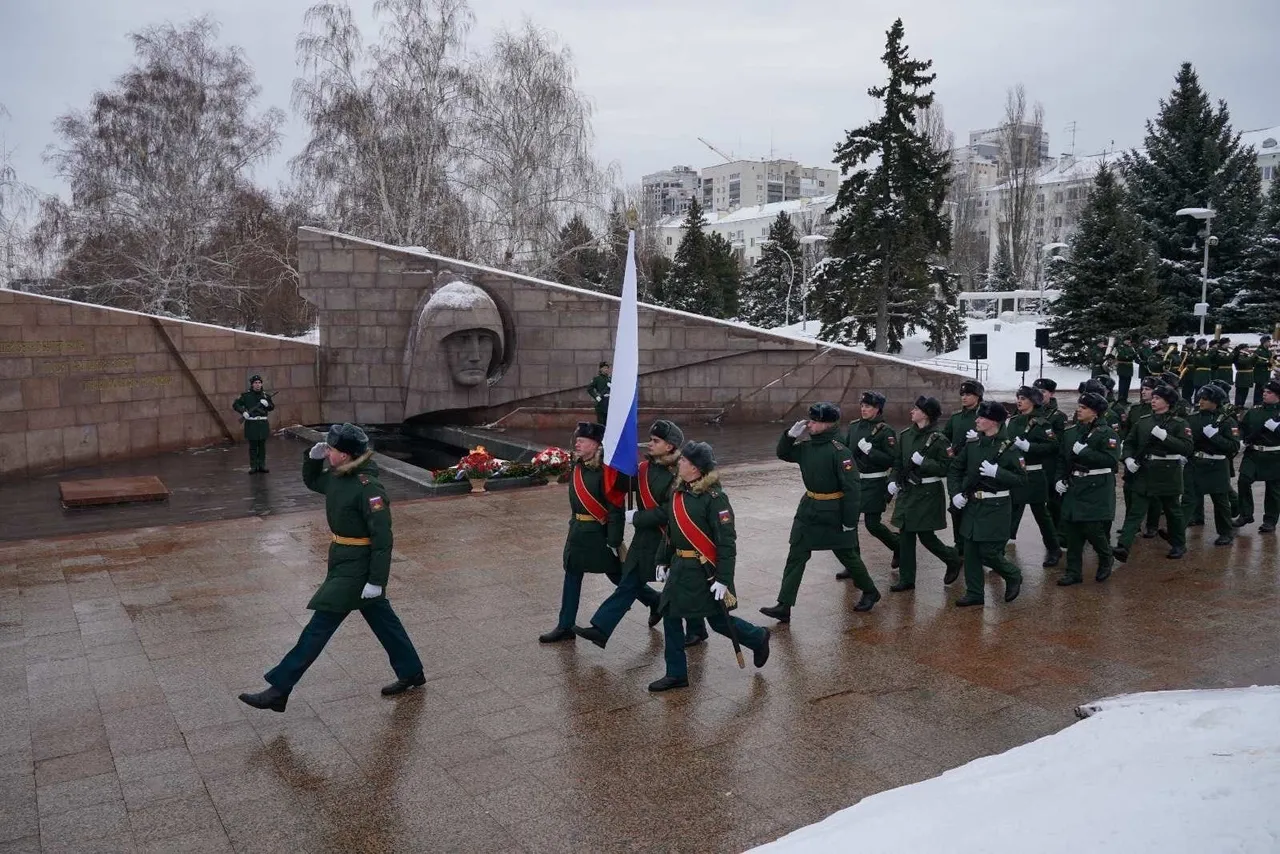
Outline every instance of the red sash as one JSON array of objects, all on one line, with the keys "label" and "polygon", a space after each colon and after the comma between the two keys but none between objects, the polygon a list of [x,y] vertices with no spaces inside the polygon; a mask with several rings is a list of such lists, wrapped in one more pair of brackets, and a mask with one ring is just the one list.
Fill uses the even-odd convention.
[{"label": "red sash", "polygon": [[596,521],[602,525],[606,524],[608,514],[605,507],[589,490],[586,485],[579,466],[575,466],[573,480],[574,491],[581,505]]},{"label": "red sash", "polygon": [[692,520],[684,504],[683,492],[677,492],[673,500],[673,507],[674,517],[679,530],[685,538],[699,554],[704,562],[716,565],[717,557],[717,548],[708,535],[701,530]]},{"label": "red sash", "polygon": [[639,488],[640,496],[643,509],[653,509],[659,505],[652,493],[648,478],[648,474],[650,462],[647,460],[640,463],[638,472]]}]

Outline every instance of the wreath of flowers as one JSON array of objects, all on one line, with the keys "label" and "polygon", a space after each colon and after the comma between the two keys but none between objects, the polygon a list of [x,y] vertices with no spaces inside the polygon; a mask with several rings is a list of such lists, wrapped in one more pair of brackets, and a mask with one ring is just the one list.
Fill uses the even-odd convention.
[{"label": "wreath of flowers", "polygon": [[465,456],[461,458],[456,468],[459,474],[469,479],[486,479],[492,477],[498,473],[502,466],[501,462],[481,446],[478,446]]},{"label": "wreath of flowers", "polygon": [[531,463],[540,474],[552,476],[558,476],[568,472],[571,462],[571,454],[564,449],[556,447],[548,447],[536,455]]}]

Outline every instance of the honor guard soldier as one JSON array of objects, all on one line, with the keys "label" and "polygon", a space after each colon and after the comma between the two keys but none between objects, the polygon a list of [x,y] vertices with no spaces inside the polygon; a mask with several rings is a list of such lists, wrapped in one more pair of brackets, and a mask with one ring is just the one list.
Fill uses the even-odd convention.
[{"label": "honor guard soldier", "polygon": [[1179,559],[1185,555],[1185,518],[1182,513],[1183,467],[1192,452],[1192,433],[1187,421],[1175,415],[1171,409],[1179,397],[1173,388],[1162,384],[1154,390],[1151,404],[1153,413],[1137,419],[1125,440],[1122,451],[1125,468],[1134,476],[1131,487],[1132,503],[1126,507],[1125,521],[1117,545],[1113,550],[1117,560],[1127,561],[1133,541],[1151,503],[1159,503],[1168,525],[1167,532],[1163,532],[1171,546],[1166,558]]},{"label": "honor guard soldier", "polygon": [[1118,380],[1117,398],[1127,404],[1134,373],[1134,360],[1140,360],[1138,349],[1138,334],[1131,334],[1127,340],[1120,342],[1117,346],[1114,354],[1116,362],[1116,372]]},{"label": "honor guard soldier", "polygon": [[736,533],[733,509],[719,479],[711,445],[700,442],[686,442],[677,463],[680,481],[667,507],[669,541],[664,541],[659,552],[658,580],[665,583],[659,607],[663,618],[665,675],[649,685],[649,691],[658,692],[688,686],[685,632],[681,621],[705,620],[711,629],[735,642],[751,650],[755,667],[762,668],[769,658],[769,630],[730,614],[737,604],[734,583],[736,560]]},{"label": "honor guard soldier", "polygon": [[[1143,379],[1140,384],[1140,401],[1129,409],[1123,431],[1120,434],[1123,442],[1132,430],[1135,423],[1144,415],[1151,415],[1153,411],[1150,402],[1155,388],[1163,382],[1168,385],[1167,381],[1160,375],[1152,375]],[[1141,536],[1148,539],[1156,537],[1160,516],[1160,505],[1152,501],[1149,506],[1141,531]],[[1126,468],[1119,468],[1122,478],[1122,492],[1126,510],[1132,503],[1131,483],[1135,475]]]},{"label": "honor guard soldier", "polygon": [[602,361],[599,366],[599,372],[592,380],[587,389],[589,395],[593,401],[597,424],[605,425],[607,421],[611,390],[611,365],[606,361]]},{"label": "honor guard soldier", "polygon": [[539,636],[540,643],[553,643],[573,639],[584,573],[604,573],[617,584],[620,580],[619,549],[622,543],[625,522],[623,508],[610,501],[601,449],[605,428],[599,423],[579,422],[574,435],[574,457],[570,479],[569,500],[571,513],[563,556],[564,574],[561,605],[556,628]]},{"label": "honor guard soldier", "polygon": [[270,394],[264,391],[262,379],[258,374],[250,377],[250,388],[241,395],[233,404],[233,409],[242,415],[244,423],[244,433],[249,452],[249,473],[265,473],[269,471],[266,467],[266,443],[270,435],[269,418],[268,414],[275,408]]},{"label": "honor guard soldier", "polygon": [[876,391],[863,392],[860,403],[860,418],[851,423],[845,443],[852,451],[854,462],[859,471],[860,493],[860,509],[868,532],[886,546],[893,555],[892,566],[897,567],[899,563],[898,553],[899,536],[883,524],[882,515],[887,508],[888,496],[887,488],[897,454],[895,430],[883,421],[883,411],[886,401],[886,397]]},{"label": "honor guard soldier", "polygon": [[798,421],[781,436],[777,448],[778,459],[798,464],[806,491],[797,508],[789,540],[790,545],[776,606],[760,608],[760,612],[781,622],[788,622],[807,563],[813,551],[830,550],[863,594],[853,610],[861,612],[869,611],[881,597],[860,556],[857,525],[860,513],[860,482],[850,449],[837,439],[838,424],[841,417],[839,407],[832,403],[822,402],[810,406],[808,421]]},{"label": "honor guard soldier", "polygon": [[1080,397],[1074,422],[1065,431],[1061,449],[1061,469],[1063,476],[1054,485],[1055,491],[1063,497],[1062,528],[1067,550],[1066,570],[1056,584],[1066,586],[1082,583],[1084,542],[1088,542],[1099,557],[1095,580],[1101,583],[1111,576],[1114,563],[1110,534],[1116,513],[1115,478],[1121,451],[1121,437],[1101,418],[1107,407],[1106,399],[1095,393],[1086,393]]},{"label": "honor guard soldier", "polygon": [[958,578],[962,565],[961,556],[952,548],[944,545],[935,532],[946,527],[946,495],[945,478],[953,457],[949,443],[936,426],[942,414],[941,405],[935,398],[920,396],[909,413],[912,424],[900,434],[893,472],[887,489],[894,501],[893,524],[899,528],[899,580],[889,588],[893,593],[914,590],[917,570],[916,547],[917,539],[946,565],[944,584],[950,585]]},{"label": "honor guard soldier", "polygon": [[[1044,414],[1056,435],[1061,436],[1067,425],[1067,416],[1059,407],[1056,397],[1056,381],[1042,377],[1033,381],[1032,386],[1042,391],[1045,396],[1043,404]],[[1049,494],[1048,507],[1056,528],[1060,518],[1061,496],[1055,491]]]},{"label": "honor guard soldier", "polygon": [[359,611],[386,652],[397,679],[380,691],[388,697],[425,685],[424,667],[400,620],[386,597],[393,542],[390,502],[380,481],[365,432],[351,423],[331,426],[324,442],[318,443],[303,455],[303,481],[308,488],[325,496],[326,520],[332,533],[326,578],[306,607],[314,612],[294,647],[265,677],[269,687],[260,692],[239,694],[239,700],[255,708],[284,712],[291,691],[351,611]]},{"label": "honor guard soldier", "polygon": [[1019,413],[1008,420],[1004,431],[1025,458],[1026,484],[1012,489],[1011,529],[1010,539],[1015,539],[1025,508],[1030,505],[1033,517],[1040,531],[1045,549],[1042,567],[1055,567],[1060,562],[1062,554],[1057,530],[1047,505],[1049,489],[1056,479],[1055,475],[1060,448],[1061,436],[1050,424],[1043,411],[1043,393],[1038,389],[1024,385],[1016,392],[1016,406]]},{"label": "honor guard soldier", "polygon": [[1011,489],[1025,484],[1025,460],[1010,439],[1001,437],[1001,428],[1008,416],[1004,406],[993,401],[985,401],[979,406],[975,438],[968,440],[953,461],[948,473],[948,489],[953,507],[962,514],[958,535],[966,542],[962,552],[966,593],[954,603],[960,607],[984,605],[984,588],[983,565],[990,567],[1005,580],[1004,602],[1012,602],[1018,595],[1022,581],[1021,570],[1003,554],[1012,525],[1011,508]]},{"label": "honor guard soldier", "polygon": [[1238,483],[1240,514],[1233,524],[1237,529],[1254,521],[1253,484],[1261,480],[1264,484],[1263,522],[1259,529],[1263,533],[1273,532],[1280,517],[1280,381],[1270,379],[1264,387],[1261,405],[1253,407],[1244,415],[1241,431],[1244,450]]},{"label": "honor guard soldier", "polygon": [[[983,399],[985,390],[982,384],[973,380],[966,380],[960,384],[960,397],[962,408],[951,415],[941,431],[949,441],[953,457],[957,456],[968,440],[977,437],[976,426],[977,411]],[[964,552],[964,544],[960,536],[960,513],[948,504],[949,512],[951,516],[956,550],[962,557]]]},{"label": "honor guard soldier", "polygon": [[1199,390],[1196,396],[1197,410],[1188,418],[1194,444],[1193,455],[1188,466],[1184,470],[1184,516],[1190,522],[1203,518],[1203,504],[1205,495],[1211,496],[1217,538],[1214,544],[1221,546],[1230,545],[1234,537],[1231,509],[1231,466],[1240,446],[1239,424],[1227,409],[1228,399],[1225,392],[1214,382]]}]

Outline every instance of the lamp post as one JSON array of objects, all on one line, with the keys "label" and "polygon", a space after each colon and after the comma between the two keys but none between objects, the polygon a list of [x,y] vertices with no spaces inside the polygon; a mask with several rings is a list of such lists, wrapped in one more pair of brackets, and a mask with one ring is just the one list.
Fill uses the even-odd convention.
[{"label": "lamp post", "polygon": [[1196,207],[1181,208],[1176,212],[1176,216],[1189,216],[1197,220],[1203,220],[1205,224],[1203,264],[1201,269],[1202,287],[1201,301],[1195,306],[1195,313],[1200,316],[1199,335],[1204,337],[1206,319],[1208,307],[1207,298],[1207,287],[1209,264],[1209,249],[1217,240],[1211,236],[1211,222],[1216,213],[1213,209]]},{"label": "lamp post", "polygon": [[784,309],[784,325],[789,325],[789,315],[790,301],[795,282],[795,267],[793,258],[788,251],[777,244],[777,242],[771,239],[762,239],[758,241],[759,245],[766,248],[771,246],[783,254],[788,259],[790,271],[789,284]]},{"label": "lamp post", "polygon": [[[809,290],[807,272],[801,287],[802,305],[802,312],[803,322],[807,327],[807,298]],[[826,242],[828,239],[826,236],[818,234],[803,235],[799,240],[800,244],[806,246],[814,245]]]}]

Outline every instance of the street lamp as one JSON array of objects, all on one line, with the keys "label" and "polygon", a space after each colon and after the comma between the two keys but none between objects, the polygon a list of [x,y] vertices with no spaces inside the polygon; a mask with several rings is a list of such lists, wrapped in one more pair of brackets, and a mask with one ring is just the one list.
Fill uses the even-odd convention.
[{"label": "street lamp", "polygon": [[[809,288],[808,277],[806,272],[801,290],[803,323],[807,325],[807,299]],[[818,234],[811,234],[800,237],[799,244],[807,246],[823,243],[829,239],[826,236]]]},{"label": "street lamp", "polygon": [[773,247],[783,254],[788,259],[790,270],[789,285],[784,310],[784,325],[789,325],[789,313],[790,301],[795,281],[795,267],[793,258],[788,251],[779,245],[775,240],[769,239],[762,239],[757,241],[759,246],[766,247]]},{"label": "street lamp", "polygon": [[1205,222],[1203,267],[1201,271],[1202,285],[1202,292],[1201,301],[1195,307],[1194,313],[1200,317],[1199,335],[1204,337],[1206,317],[1208,309],[1207,296],[1207,287],[1209,264],[1209,250],[1211,245],[1217,242],[1211,235],[1211,220],[1217,214],[1213,209],[1198,207],[1181,208],[1176,212],[1176,216],[1188,216]]}]

